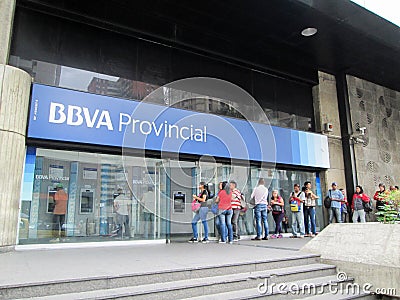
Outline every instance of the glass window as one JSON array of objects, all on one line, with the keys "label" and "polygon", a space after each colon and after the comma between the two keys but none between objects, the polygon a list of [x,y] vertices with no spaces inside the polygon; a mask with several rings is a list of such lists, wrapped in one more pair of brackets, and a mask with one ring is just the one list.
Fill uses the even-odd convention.
[{"label": "glass window", "polygon": [[[290,211],[288,200],[294,183],[302,184],[306,181],[311,181],[315,191],[316,174],[312,172],[266,169],[254,167],[222,164],[206,160],[194,161],[132,157],[123,157],[116,155],[43,149],[39,148],[36,152],[35,170],[33,175],[33,187],[28,197],[24,196],[21,202],[19,237],[19,244],[63,242],[68,243],[124,240],[163,239],[172,239],[189,238],[192,234],[191,222],[193,217],[191,209],[192,194],[198,194],[198,185],[200,181],[206,181],[212,196],[207,205],[211,206],[218,192],[218,182],[235,180],[238,188],[248,200],[260,177],[265,178],[270,191],[277,189],[285,201],[285,208],[288,215]],[[242,236],[254,234],[253,209],[240,212],[239,229]],[[209,211],[208,218],[210,236],[217,236],[216,216]],[[317,207],[317,225],[320,229],[323,225],[321,201]],[[270,230],[275,229],[271,215],[269,219]],[[201,222],[197,225],[201,236],[203,234]]]},{"label": "glass window", "polygon": [[162,160],[146,158],[145,162],[143,158],[129,157],[123,160],[121,156],[42,149],[37,149],[32,195],[31,199],[23,199],[21,206],[21,217],[19,238],[20,244],[33,243],[104,241],[122,240],[153,239],[165,238],[167,217],[165,173]]}]

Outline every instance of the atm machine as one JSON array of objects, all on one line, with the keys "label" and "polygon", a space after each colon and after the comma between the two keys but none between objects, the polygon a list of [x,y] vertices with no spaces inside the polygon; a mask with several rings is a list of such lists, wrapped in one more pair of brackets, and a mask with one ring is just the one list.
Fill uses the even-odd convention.
[{"label": "atm machine", "polygon": [[96,233],[95,222],[95,209],[94,205],[95,199],[95,189],[91,188],[81,188],[79,196],[79,220],[80,218],[79,224],[81,224],[81,234],[88,236],[92,235]]},{"label": "atm machine", "polygon": [[186,212],[186,193],[179,191],[175,191],[177,192],[173,192],[173,213],[185,214]]},{"label": "atm machine", "polygon": [[80,198],[79,213],[82,214],[93,214],[94,212],[94,189],[90,189],[82,188],[80,194]]}]

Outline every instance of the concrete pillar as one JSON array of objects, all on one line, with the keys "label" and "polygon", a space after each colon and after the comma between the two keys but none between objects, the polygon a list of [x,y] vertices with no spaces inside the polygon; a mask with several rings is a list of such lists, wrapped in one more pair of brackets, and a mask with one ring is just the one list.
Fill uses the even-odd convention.
[{"label": "concrete pillar", "polygon": [[[321,173],[321,186],[324,196],[330,187],[332,182],[337,182],[339,188],[343,188],[346,189],[345,170],[343,157],[342,140],[340,123],[338,103],[335,76],[323,72],[319,72],[319,84],[313,88],[314,112],[316,124],[316,131],[327,135],[328,139],[330,162],[330,169]],[[324,132],[324,124],[331,123],[333,126],[333,132]],[[325,209],[324,214],[325,224],[328,224],[327,212]]]},{"label": "concrete pillar", "polygon": [[5,65],[0,65],[0,249],[11,248],[15,245],[17,234],[18,218],[22,178],[25,153],[25,137],[29,99],[31,83],[31,77],[25,72],[17,68]]},{"label": "concrete pillar", "polygon": [[13,248],[16,243],[18,223],[18,218],[22,178],[25,153],[25,138],[30,91],[31,83],[31,77],[25,72],[17,68],[7,65],[8,61],[15,7],[16,0],[0,0],[0,252]]},{"label": "concrete pillar", "polygon": [[16,0],[0,0],[0,64],[7,64],[8,60],[9,52],[11,41],[12,30]]}]

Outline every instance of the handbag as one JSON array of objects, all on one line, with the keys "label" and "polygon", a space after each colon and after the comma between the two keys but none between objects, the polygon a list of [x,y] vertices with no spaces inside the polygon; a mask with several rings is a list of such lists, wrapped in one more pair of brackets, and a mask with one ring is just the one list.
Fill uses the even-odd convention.
[{"label": "handbag", "polygon": [[329,195],[325,197],[324,202],[325,209],[326,208],[328,209],[331,208],[331,190],[329,190]]},{"label": "handbag", "polygon": [[197,200],[193,200],[191,204],[192,212],[197,213],[200,209],[201,205],[198,201],[197,203]]},{"label": "handbag", "polygon": [[282,213],[282,206],[278,205],[279,204],[275,204],[273,205],[272,206],[272,210],[273,214],[278,214]]}]

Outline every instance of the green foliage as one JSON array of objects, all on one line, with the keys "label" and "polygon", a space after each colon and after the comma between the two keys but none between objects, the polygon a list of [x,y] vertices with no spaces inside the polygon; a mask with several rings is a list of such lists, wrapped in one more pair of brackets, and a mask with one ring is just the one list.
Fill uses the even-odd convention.
[{"label": "green foliage", "polygon": [[389,204],[385,204],[383,210],[379,211],[376,213],[378,221],[387,224],[392,224],[396,222],[396,221],[400,221],[400,219],[398,207],[398,203],[394,201],[390,201]]}]

